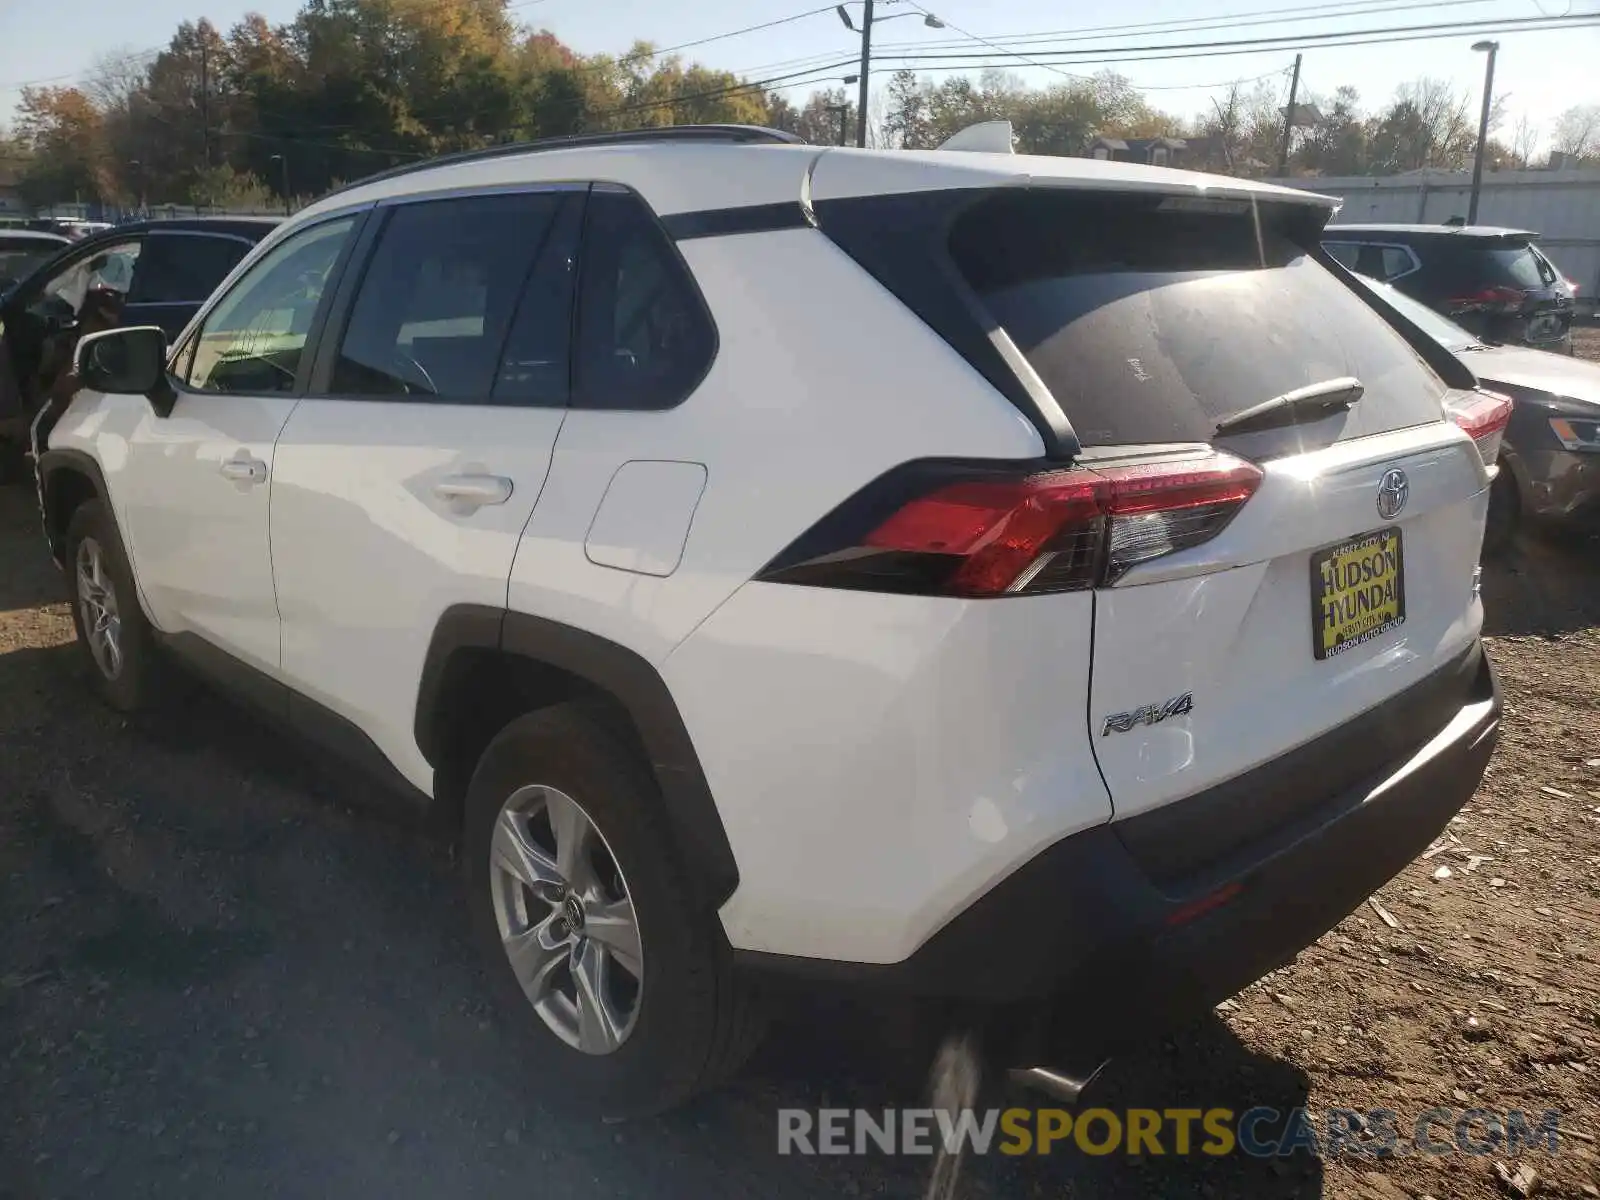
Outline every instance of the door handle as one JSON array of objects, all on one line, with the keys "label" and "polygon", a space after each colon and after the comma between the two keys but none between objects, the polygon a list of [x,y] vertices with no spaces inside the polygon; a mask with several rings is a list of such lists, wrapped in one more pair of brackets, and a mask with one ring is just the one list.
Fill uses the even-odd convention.
[{"label": "door handle", "polygon": [[470,511],[483,506],[504,504],[512,495],[514,488],[513,481],[509,478],[485,474],[458,474],[444,477],[434,485],[435,496],[453,505]]},{"label": "door handle", "polygon": [[233,458],[225,461],[220,466],[220,473],[226,478],[234,482],[252,484],[265,482],[268,475],[267,463],[249,456],[242,451]]}]

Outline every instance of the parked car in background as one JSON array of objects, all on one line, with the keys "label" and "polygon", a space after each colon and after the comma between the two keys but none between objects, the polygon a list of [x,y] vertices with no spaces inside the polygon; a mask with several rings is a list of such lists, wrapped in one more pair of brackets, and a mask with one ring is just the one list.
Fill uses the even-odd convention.
[{"label": "parked car in background", "polygon": [[279,222],[274,218],[196,218],[136,223],[103,231],[75,242],[57,234],[5,232],[0,239],[44,238],[56,255],[38,263],[7,291],[0,291],[0,480],[17,472],[31,423],[54,389],[66,379],[76,341],[82,334],[125,325],[156,325],[174,338],[225,276]]},{"label": "parked car in background", "polygon": [[1513,400],[1512,416],[1502,441],[1498,462],[1501,470],[1493,486],[1485,536],[1485,550],[1500,550],[1510,541],[1522,519],[1531,517],[1585,526],[1600,526],[1600,366],[1578,358],[1553,355],[1524,347],[1491,345],[1391,285],[1362,279],[1376,295],[1453,354],[1487,387]]},{"label": "parked car in background", "polygon": [[32,274],[39,265],[71,244],[71,240],[59,234],[39,232],[20,228],[0,228],[0,297],[20,281]]},{"label": "parked car in background", "polygon": [[1474,337],[1489,343],[1523,345],[1570,354],[1574,287],[1534,243],[1538,235],[1532,231],[1482,226],[1451,226],[1362,224],[1331,226],[1324,231],[1323,243],[1330,254],[1353,271],[1388,284],[1456,321]]}]

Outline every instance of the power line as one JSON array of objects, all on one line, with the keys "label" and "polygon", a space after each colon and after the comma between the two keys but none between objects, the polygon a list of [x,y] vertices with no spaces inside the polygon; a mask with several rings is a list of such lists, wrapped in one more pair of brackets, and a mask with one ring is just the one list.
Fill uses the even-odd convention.
[{"label": "power line", "polygon": [[[1232,47],[1247,47],[1243,52],[1302,47],[1310,48],[1342,39],[1361,38],[1347,44],[1371,44],[1412,40],[1426,40],[1426,36],[1457,36],[1472,31],[1511,32],[1526,28],[1550,29],[1591,24],[1600,19],[1600,13],[1563,17],[1533,17],[1397,26],[1371,30],[1310,33],[1203,42],[1163,43],[1083,49],[1041,49],[1037,55],[1065,61],[1092,55],[1130,56],[1169,51],[1196,51],[1171,57],[1200,57],[1201,53],[1226,52]],[[991,56],[979,52],[961,53],[903,53],[897,57],[906,61],[967,60]],[[1413,33],[1424,34],[1424,39],[1404,36]]]},{"label": "power line", "polygon": [[[1008,44],[1072,37],[1076,41],[1106,40],[1095,35],[1111,31],[1110,36],[1121,36],[1135,31],[1185,25],[1196,31],[1212,28],[1232,28],[1244,24],[1267,23],[1271,21],[1251,22],[1249,18],[1271,18],[1284,14],[1306,14],[1292,18],[1298,20],[1345,17],[1424,8],[1449,7],[1458,0],[1413,0],[1397,4],[1392,0],[1336,0],[1329,4],[1253,10],[1222,16],[1181,18],[1127,25],[1102,25],[1043,32],[1003,35],[987,38],[958,29],[964,36],[960,39],[883,42],[874,51],[888,57],[895,50],[914,54],[926,50],[959,47],[974,41],[991,46],[1003,53],[1014,53]],[[737,75],[815,64],[830,56],[814,54],[738,69]],[[1461,4],[1497,3],[1503,0],[1459,0]],[[1347,31],[1352,35],[1362,31]]]},{"label": "power line", "polygon": [[[1087,63],[1115,66],[1120,64],[1168,61],[1184,61],[1204,57],[1220,57],[1262,53],[1268,50],[1294,49],[1294,46],[1261,47],[1252,45],[1243,48],[1217,50],[1208,55],[1191,52],[1166,55],[1142,54],[1137,57],[1126,55],[1102,59],[1070,60],[1073,65],[1081,66]],[[1358,39],[1336,43],[1318,44],[1308,48],[1323,49],[1432,40],[1461,36],[1459,32],[1448,31],[1388,37]],[[940,71],[975,71],[1007,65],[998,63],[963,63],[943,66],[906,66],[918,74]],[[1547,28],[1577,28],[1600,24],[1600,14],[1585,19]],[[884,56],[890,61],[914,62],[906,56]]]},{"label": "power line", "polygon": [[[1014,46],[1067,37],[1079,42],[1105,40],[1141,31],[1169,29],[1173,32],[1197,32],[1209,29],[1349,18],[1423,9],[1460,7],[1471,4],[1501,3],[1505,0],[1412,0],[1398,4],[1391,0],[1337,0],[1329,4],[1258,10],[1219,16],[1185,18],[1156,22],[1121,25],[1106,25],[995,36],[991,39],[967,36],[990,45]],[[963,38],[929,42],[925,41],[885,44],[897,48],[925,47],[931,49],[952,48],[963,44]]]},{"label": "power line", "polygon": [[[655,57],[698,46],[784,25],[819,14],[833,11],[833,5],[826,5],[765,22],[651,51],[648,57]],[[1467,2],[1478,2],[1478,0],[1467,0]]]},{"label": "power line", "polygon": [[[1076,80],[1084,78],[1064,71],[1055,66],[1038,62],[1018,52],[999,45],[980,36],[973,34],[946,20],[945,24],[971,40],[982,43],[1032,66],[1039,67],[1071,80]],[[927,16],[933,15],[914,0],[907,0],[911,7],[922,12]]]},{"label": "power line", "polygon": [[1290,68],[1285,68],[1269,71],[1255,77],[1222,80],[1210,83],[1155,85],[1134,84],[1135,89],[1141,92],[1150,91],[1181,91],[1204,90],[1252,84],[1275,78],[1283,78],[1288,75]]}]

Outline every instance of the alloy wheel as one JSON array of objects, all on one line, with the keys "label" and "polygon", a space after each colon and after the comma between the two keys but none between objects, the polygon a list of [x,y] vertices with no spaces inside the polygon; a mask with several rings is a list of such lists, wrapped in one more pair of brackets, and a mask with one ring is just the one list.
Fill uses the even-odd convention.
[{"label": "alloy wheel", "polygon": [[595,822],[572,797],[552,786],[532,785],[520,788],[506,800],[496,820],[490,851],[490,883],[494,913],[508,962],[535,1011],[557,1037],[583,1054],[613,1054],[629,1036],[637,1021],[643,993],[643,965],[641,941],[631,895],[619,865]]},{"label": "alloy wheel", "polygon": [[122,628],[117,597],[102,547],[93,537],[85,537],[79,543],[75,564],[78,599],[84,634],[93,659],[105,678],[115,680],[121,673],[124,661],[121,637]]}]

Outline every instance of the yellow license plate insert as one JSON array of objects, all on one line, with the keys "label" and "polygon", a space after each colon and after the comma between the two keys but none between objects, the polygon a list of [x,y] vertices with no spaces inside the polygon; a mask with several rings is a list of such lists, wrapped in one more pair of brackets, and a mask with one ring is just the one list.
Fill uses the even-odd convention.
[{"label": "yellow license plate insert", "polygon": [[1391,526],[1317,552],[1310,560],[1313,649],[1316,660],[1324,660],[1380,637],[1405,623],[1404,559],[1401,529]]}]

